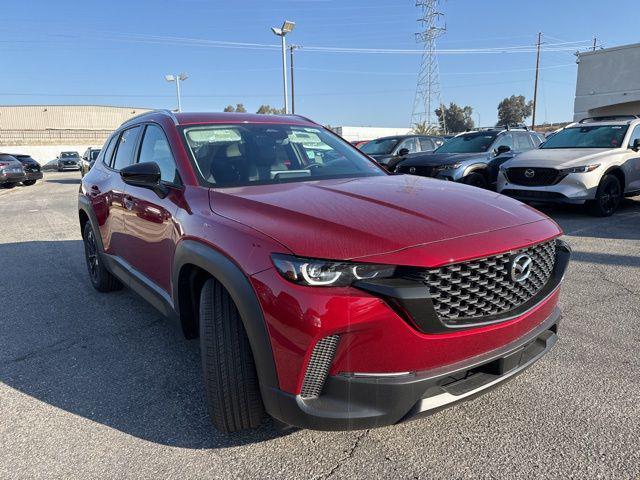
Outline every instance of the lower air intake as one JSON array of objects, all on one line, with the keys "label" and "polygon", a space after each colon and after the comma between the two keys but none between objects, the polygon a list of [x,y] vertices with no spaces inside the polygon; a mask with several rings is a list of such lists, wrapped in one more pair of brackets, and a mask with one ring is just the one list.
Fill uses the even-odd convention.
[{"label": "lower air intake", "polygon": [[300,394],[302,398],[311,398],[318,397],[321,393],[335,354],[339,340],[339,335],[334,335],[322,338],[314,348],[308,364]]}]

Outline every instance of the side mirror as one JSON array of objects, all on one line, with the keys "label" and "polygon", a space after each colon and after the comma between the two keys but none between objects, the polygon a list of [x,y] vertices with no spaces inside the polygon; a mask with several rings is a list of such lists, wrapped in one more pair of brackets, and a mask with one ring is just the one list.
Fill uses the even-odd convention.
[{"label": "side mirror", "polygon": [[161,183],[161,172],[157,163],[153,162],[143,162],[130,165],[120,170],[120,175],[122,179],[126,184],[149,189],[155,192],[160,198],[164,198],[168,192],[168,188]]},{"label": "side mirror", "polygon": [[636,138],[633,142],[631,149],[637,152],[638,151],[640,150],[640,138]]},{"label": "side mirror", "polygon": [[405,156],[409,154],[410,152],[408,148],[402,148],[397,152],[397,156]]},{"label": "side mirror", "polygon": [[495,149],[496,155],[500,155],[511,151],[511,149],[509,146],[505,145],[502,145]]}]

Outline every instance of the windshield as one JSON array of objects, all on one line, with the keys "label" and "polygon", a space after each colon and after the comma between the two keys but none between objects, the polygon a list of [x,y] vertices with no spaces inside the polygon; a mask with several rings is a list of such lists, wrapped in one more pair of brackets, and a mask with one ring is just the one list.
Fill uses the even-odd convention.
[{"label": "windshield", "polygon": [[79,156],[80,155],[76,152],[62,152],[61,157],[64,158],[78,158]]},{"label": "windshield", "polygon": [[225,187],[258,184],[268,184],[321,179],[386,175],[381,169],[343,140],[320,128],[288,125],[236,124],[230,125],[208,125],[184,128],[184,135],[201,178],[211,186]]},{"label": "windshield", "polygon": [[360,148],[361,151],[367,154],[372,155],[386,155],[391,153],[396,146],[400,140],[399,138],[380,138],[382,139],[373,140],[364,144]]},{"label": "windshield", "polygon": [[497,136],[497,132],[473,132],[454,137],[447,141],[441,146],[434,151],[434,153],[479,153],[487,151]]},{"label": "windshield", "polygon": [[617,148],[621,146],[628,127],[625,125],[603,125],[599,126],[582,126],[566,128],[549,137],[546,142],[542,145],[541,149],[580,148]]}]

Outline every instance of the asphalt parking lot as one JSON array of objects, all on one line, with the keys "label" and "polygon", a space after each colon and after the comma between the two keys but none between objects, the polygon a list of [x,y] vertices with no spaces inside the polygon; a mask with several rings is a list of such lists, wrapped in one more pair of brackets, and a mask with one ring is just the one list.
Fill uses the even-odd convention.
[{"label": "asphalt parking lot", "polygon": [[128,290],[103,295],[93,290],[86,275],[76,211],[79,172],[49,173],[34,186],[0,190],[0,296],[0,478],[120,477],[145,478],[640,478],[640,389],[640,196],[626,201],[619,214],[603,220],[587,216],[578,209],[545,209],[564,228],[574,253],[560,302],[564,313],[559,342],[549,355],[511,382],[482,397],[421,420],[386,428],[353,432],[282,431],[269,421],[256,431],[229,436],[218,434],[211,426],[205,410],[197,341],[184,341],[156,311]]}]

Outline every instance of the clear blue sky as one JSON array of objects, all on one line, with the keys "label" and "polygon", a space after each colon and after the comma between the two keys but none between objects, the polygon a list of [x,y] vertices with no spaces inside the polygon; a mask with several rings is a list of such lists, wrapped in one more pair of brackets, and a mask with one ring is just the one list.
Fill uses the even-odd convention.
[{"label": "clear blue sky", "polygon": [[[269,27],[280,25],[285,17],[298,23],[288,40],[306,47],[417,49],[413,34],[419,29],[419,11],[412,0],[120,0],[98,1],[46,0],[8,1],[3,2],[0,29],[0,104],[97,104],[163,108],[175,107],[173,84],[165,83],[164,74],[185,71],[191,76],[183,85],[183,110],[220,110],[228,104],[243,103],[252,112],[262,103],[282,106],[280,56],[277,49],[231,45],[223,48],[219,42],[279,44]],[[590,40],[595,34],[605,47],[638,42],[637,1],[566,0],[526,2],[511,0],[448,0],[440,3],[447,29],[437,46],[442,49],[470,49],[534,45],[538,30],[547,44]],[[296,97],[297,111],[327,125],[405,126],[409,124],[420,61],[420,55],[321,52],[302,49],[297,54]],[[442,100],[474,107],[474,121],[487,125],[495,122],[498,101],[512,94],[533,95],[534,53],[488,53],[440,54]],[[572,51],[543,51],[538,120],[558,122],[571,119],[577,66]]]}]

